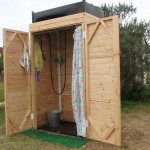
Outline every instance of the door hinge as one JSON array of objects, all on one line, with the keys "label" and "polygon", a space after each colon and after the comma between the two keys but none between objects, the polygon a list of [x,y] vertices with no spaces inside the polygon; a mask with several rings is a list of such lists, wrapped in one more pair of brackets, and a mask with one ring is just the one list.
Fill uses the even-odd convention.
[{"label": "door hinge", "polygon": [[86,35],[86,31],[83,31],[83,38],[86,38],[87,34]]},{"label": "door hinge", "polygon": [[88,120],[86,120],[85,123],[86,128],[88,128],[89,124]]},{"label": "door hinge", "polygon": [[34,120],[34,113],[31,113],[30,115],[30,119],[33,120]]}]

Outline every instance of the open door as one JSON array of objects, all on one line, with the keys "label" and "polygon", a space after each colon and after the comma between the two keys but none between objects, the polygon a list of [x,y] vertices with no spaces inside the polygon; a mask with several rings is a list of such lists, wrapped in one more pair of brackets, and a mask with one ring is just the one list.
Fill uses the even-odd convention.
[{"label": "open door", "polygon": [[24,44],[27,46],[28,44],[28,33],[17,31],[6,29],[5,28],[3,32],[4,38],[4,78],[5,98],[5,107],[6,127],[6,135],[11,135],[30,128],[32,127],[31,119],[30,118],[31,108],[31,104],[30,83],[30,71],[26,72],[19,62],[23,54]]},{"label": "open door", "polygon": [[86,43],[86,48],[85,52],[86,56],[86,86],[87,92],[86,90],[87,108],[87,118],[89,122],[88,129],[87,128],[88,138],[109,143],[120,146],[121,144],[121,123],[120,100],[120,65],[119,42],[119,24],[117,15],[112,17],[104,18],[92,23],[86,24],[86,28],[87,36],[85,43]]}]

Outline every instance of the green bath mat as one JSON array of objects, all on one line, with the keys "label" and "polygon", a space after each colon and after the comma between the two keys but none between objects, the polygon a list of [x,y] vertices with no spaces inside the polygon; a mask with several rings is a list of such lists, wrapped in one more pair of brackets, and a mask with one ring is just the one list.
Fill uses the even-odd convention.
[{"label": "green bath mat", "polygon": [[51,133],[51,132],[49,133],[42,131],[32,129],[30,130],[26,130],[28,131],[21,132],[21,134],[35,138],[43,141],[48,142],[55,144],[59,144],[72,148],[79,148],[86,144],[87,140],[85,138],[77,137],[70,136],[66,135]]}]

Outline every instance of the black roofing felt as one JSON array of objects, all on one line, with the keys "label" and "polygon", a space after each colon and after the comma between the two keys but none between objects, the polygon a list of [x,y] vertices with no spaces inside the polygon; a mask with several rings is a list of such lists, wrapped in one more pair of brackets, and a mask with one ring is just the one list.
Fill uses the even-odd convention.
[{"label": "black roofing felt", "polygon": [[32,16],[32,21],[33,23],[36,22],[52,19],[65,16],[79,13],[86,12],[92,15],[97,17],[102,18],[104,17],[104,13],[103,10],[98,7],[88,3],[84,0],[81,2],[76,3],[68,5],[67,5],[60,7],[55,8],[43,11],[34,13],[33,11]]}]

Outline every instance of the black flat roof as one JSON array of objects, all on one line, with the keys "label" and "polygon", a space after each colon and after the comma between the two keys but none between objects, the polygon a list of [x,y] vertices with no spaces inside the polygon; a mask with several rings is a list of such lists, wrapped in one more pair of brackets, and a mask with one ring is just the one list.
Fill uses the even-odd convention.
[{"label": "black flat roof", "polygon": [[47,10],[39,12],[34,13],[33,11],[32,14],[32,21],[33,23],[36,22],[52,19],[60,17],[62,17],[75,14],[79,13],[86,12],[92,15],[97,17],[102,18],[104,17],[104,13],[102,9],[101,8],[88,3],[84,0],[81,2],[76,3],[63,6]]}]

